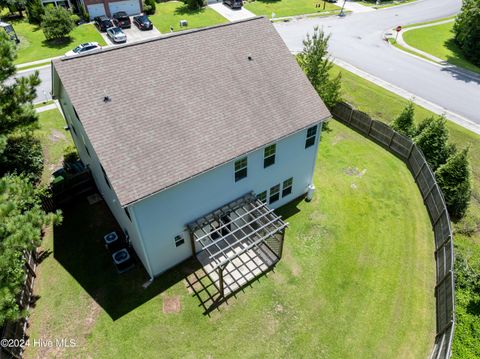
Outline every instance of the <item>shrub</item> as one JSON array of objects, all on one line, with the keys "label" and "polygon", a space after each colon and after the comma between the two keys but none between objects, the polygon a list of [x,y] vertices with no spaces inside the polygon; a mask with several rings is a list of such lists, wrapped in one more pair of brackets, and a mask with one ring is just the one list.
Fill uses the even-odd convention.
[{"label": "shrub", "polygon": [[77,151],[75,147],[71,145],[69,146],[67,146],[64,150],[64,161],[63,159],[64,166],[75,162],[79,160],[79,156]]},{"label": "shrub", "polygon": [[81,19],[79,15],[75,14],[72,14],[71,16],[71,20],[75,23],[73,24],[77,24],[79,23]]},{"label": "shrub", "polygon": [[204,5],[204,1],[202,0],[185,0],[185,4],[186,4],[188,8],[194,10],[202,8]]},{"label": "shrub", "polygon": [[446,127],[446,120],[443,116],[436,118],[427,118],[419,124],[414,141],[420,148],[423,152],[427,161],[434,171],[441,165],[445,163],[451,154],[452,155],[455,151],[455,146],[448,144],[448,130]]},{"label": "shrub", "polygon": [[145,0],[144,11],[146,14],[151,15],[155,14],[156,8],[156,4],[155,0]]},{"label": "shrub", "polygon": [[40,0],[29,0],[26,5],[26,9],[28,17],[28,21],[33,24],[40,24],[42,20],[42,16],[44,15],[44,8]]},{"label": "shrub", "polygon": [[398,117],[392,123],[391,127],[398,132],[408,137],[412,137],[415,132],[414,115],[414,104],[410,101]]},{"label": "shrub", "polygon": [[27,175],[35,182],[39,181],[41,177],[44,165],[42,148],[39,140],[33,136],[29,131],[25,133],[11,135],[8,137],[5,149],[0,157],[0,175],[2,176],[8,173],[14,173]]},{"label": "shrub", "polygon": [[60,39],[68,37],[70,33],[73,29],[75,25],[71,17],[71,13],[67,10],[62,7],[48,7],[45,9],[45,13],[42,17],[42,21],[41,26],[45,35],[48,40]]},{"label": "shrub", "polygon": [[443,192],[448,210],[453,219],[459,219],[463,217],[468,207],[472,190],[471,175],[471,170],[468,155],[468,149],[465,149],[451,156],[446,163],[439,167],[435,174],[437,179],[437,182]]}]

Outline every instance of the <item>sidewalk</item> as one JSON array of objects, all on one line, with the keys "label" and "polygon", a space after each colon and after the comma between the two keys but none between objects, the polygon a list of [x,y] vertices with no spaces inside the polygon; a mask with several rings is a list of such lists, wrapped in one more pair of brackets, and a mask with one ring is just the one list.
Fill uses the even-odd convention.
[{"label": "sidewalk", "polygon": [[[376,9],[372,7],[359,4],[355,2],[348,0],[345,3],[344,9],[350,11],[354,13],[362,13],[376,11]],[[340,0],[336,5],[341,7],[343,5]]]},{"label": "sidewalk", "polygon": [[429,27],[443,24],[447,23],[452,22],[455,20],[453,19],[448,19],[450,20],[445,20],[434,23],[427,24],[411,27],[403,30],[398,33],[397,43],[403,47],[404,47],[411,51],[421,54],[421,55],[430,59],[435,62],[449,64],[446,61],[428,53],[407,44],[403,38],[403,34],[408,31],[426,27]]},{"label": "sidewalk", "polygon": [[372,75],[344,61],[338,59],[334,59],[334,63],[343,68],[377,85],[406,99],[410,100],[419,105],[439,115],[445,115],[446,118],[475,133],[480,134],[480,124],[474,122],[462,116],[448,110],[427,100],[417,96],[386,81]]}]

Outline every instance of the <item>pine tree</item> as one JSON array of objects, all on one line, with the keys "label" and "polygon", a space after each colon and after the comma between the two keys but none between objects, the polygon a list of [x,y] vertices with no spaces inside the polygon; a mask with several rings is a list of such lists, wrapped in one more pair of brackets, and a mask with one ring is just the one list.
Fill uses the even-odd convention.
[{"label": "pine tree", "polygon": [[393,122],[391,126],[394,130],[405,136],[409,137],[413,136],[415,132],[414,115],[414,105],[412,101],[410,101],[397,118]]},{"label": "pine tree", "polygon": [[330,36],[325,35],[324,32],[315,26],[313,35],[307,34],[306,38],[303,42],[304,47],[301,53],[297,57],[298,62],[313,86],[328,108],[333,108],[337,102],[341,101],[341,76],[339,73],[335,78],[331,78],[330,70],[334,66],[328,54],[328,43]]},{"label": "pine tree", "polygon": [[451,156],[446,163],[439,167],[435,174],[438,183],[443,192],[448,210],[453,219],[459,219],[463,217],[468,207],[472,190],[471,173],[471,168],[468,156],[468,148],[467,148]]},{"label": "pine tree", "polygon": [[15,131],[33,127],[37,124],[38,118],[32,103],[36,96],[36,87],[40,82],[37,71],[34,75],[26,77],[19,77],[10,83],[5,82],[16,74],[16,69],[14,62],[16,55],[14,46],[3,31],[0,31],[0,154],[6,145],[6,136]]},{"label": "pine tree", "polygon": [[60,220],[60,214],[46,214],[42,209],[40,203],[40,190],[36,189],[25,177],[13,176],[0,177],[0,326],[7,321],[15,321],[26,314],[18,305],[16,299],[22,288],[25,278],[25,262],[24,253],[32,251],[40,244],[42,227]]},{"label": "pine tree", "polygon": [[419,124],[414,141],[420,148],[423,152],[429,164],[434,171],[441,165],[445,163],[449,157],[456,151],[455,146],[449,144],[448,139],[449,135],[446,126],[446,120],[443,116],[436,118],[427,118]]}]

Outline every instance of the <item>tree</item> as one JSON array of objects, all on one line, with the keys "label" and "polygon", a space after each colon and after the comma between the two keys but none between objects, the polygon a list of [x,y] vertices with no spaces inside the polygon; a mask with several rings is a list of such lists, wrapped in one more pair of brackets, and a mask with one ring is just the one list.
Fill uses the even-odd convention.
[{"label": "tree", "polygon": [[3,176],[8,173],[12,173],[23,174],[27,176],[35,183],[39,181],[41,177],[43,169],[43,154],[41,145],[39,140],[33,135],[32,131],[28,131],[8,136],[7,143],[4,152],[0,156],[0,176]]},{"label": "tree", "polygon": [[451,154],[452,155],[455,151],[455,146],[448,144],[448,131],[446,127],[446,118],[442,116],[437,118],[427,118],[419,124],[414,141],[420,148],[423,152],[429,164],[434,171],[441,165],[445,163]]},{"label": "tree", "polygon": [[26,0],[0,0],[0,9],[7,8],[8,8],[11,13],[15,11],[18,11],[20,17],[24,16],[23,15],[23,10],[25,10],[26,2]]},{"label": "tree", "polygon": [[22,289],[25,278],[25,261],[24,254],[33,250],[40,244],[42,227],[57,222],[61,220],[60,213],[48,214],[43,211],[40,204],[40,190],[35,188],[25,177],[13,176],[0,177],[0,326],[6,322],[17,320],[26,314],[18,305],[16,298]]},{"label": "tree", "polygon": [[394,130],[408,137],[412,137],[415,133],[414,114],[414,105],[412,101],[410,101],[397,118],[393,122],[391,126]]},{"label": "tree", "polygon": [[468,207],[472,190],[471,173],[471,169],[468,154],[468,148],[456,153],[449,158],[447,162],[439,167],[435,173],[438,185],[439,185],[443,192],[449,213],[453,219],[459,219],[463,217]]},{"label": "tree", "polygon": [[475,64],[480,66],[480,0],[464,0],[461,10],[456,19],[453,29],[455,36],[455,40],[467,58]]},{"label": "tree", "polygon": [[12,78],[16,72],[14,62],[16,55],[14,46],[7,36],[4,32],[0,32],[0,154],[2,153],[7,143],[8,136],[14,132],[32,128],[37,124],[38,118],[32,103],[36,96],[36,87],[40,82],[37,71],[34,75],[26,77],[19,77],[7,84],[7,79]]},{"label": "tree", "polygon": [[40,0],[28,0],[26,4],[26,9],[28,17],[28,21],[33,24],[40,24],[42,20],[42,16],[44,15],[44,8]]},{"label": "tree", "polygon": [[323,31],[315,26],[313,35],[307,34],[306,38],[303,42],[304,47],[301,53],[297,55],[297,60],[310,82],[329,109],[333,108],[337,102],[341,101],[341,76],[340,74],[333,78],[330,73],[333,64],[328,54],[328,43],[330,36],[326,36]]},{"label": "tree", "polygon": [[75,26],[75,24],[71,17],[71,12],[62,7],[48,7],[45,9],[45,13],[42,17],[41,26],[47,40],[61,40],[67,38]]},{"label": "tree", "polygon": [[205,4],[204,5],[204,0],[185,0],[186,5],[187,3],[188,8],[194,10],[202,8]]},{"label": "tree", "polygon": [[156,4],[155,0],[145,0],[145,4],[144,9],[145,13],[149,15],[153,15],[155,13],[156,9]]}]

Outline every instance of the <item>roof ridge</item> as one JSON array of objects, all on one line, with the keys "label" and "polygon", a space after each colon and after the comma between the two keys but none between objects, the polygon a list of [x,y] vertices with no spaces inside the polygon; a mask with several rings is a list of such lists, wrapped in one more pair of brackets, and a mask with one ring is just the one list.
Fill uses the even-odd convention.
[{"label": "roof ridge", "polygon": [[171,33],[165,34],[161,34],[160,36],[142,40],[118,46],[112,46],[105,48],[102,47],[101,50],[91,52],[74,56],[69,57],[65,56],[61,58],[57,59],[57,61],[66,61],[78,59],[102,53],[117,50],[131,47],[144,44],[178,37],[200,32],[207,31],[223,27],[231,26],[239,24],[262,19],[267,19],[263,16],[255,16],[255,17],[214,25],[205,27],[192,29]]}]

